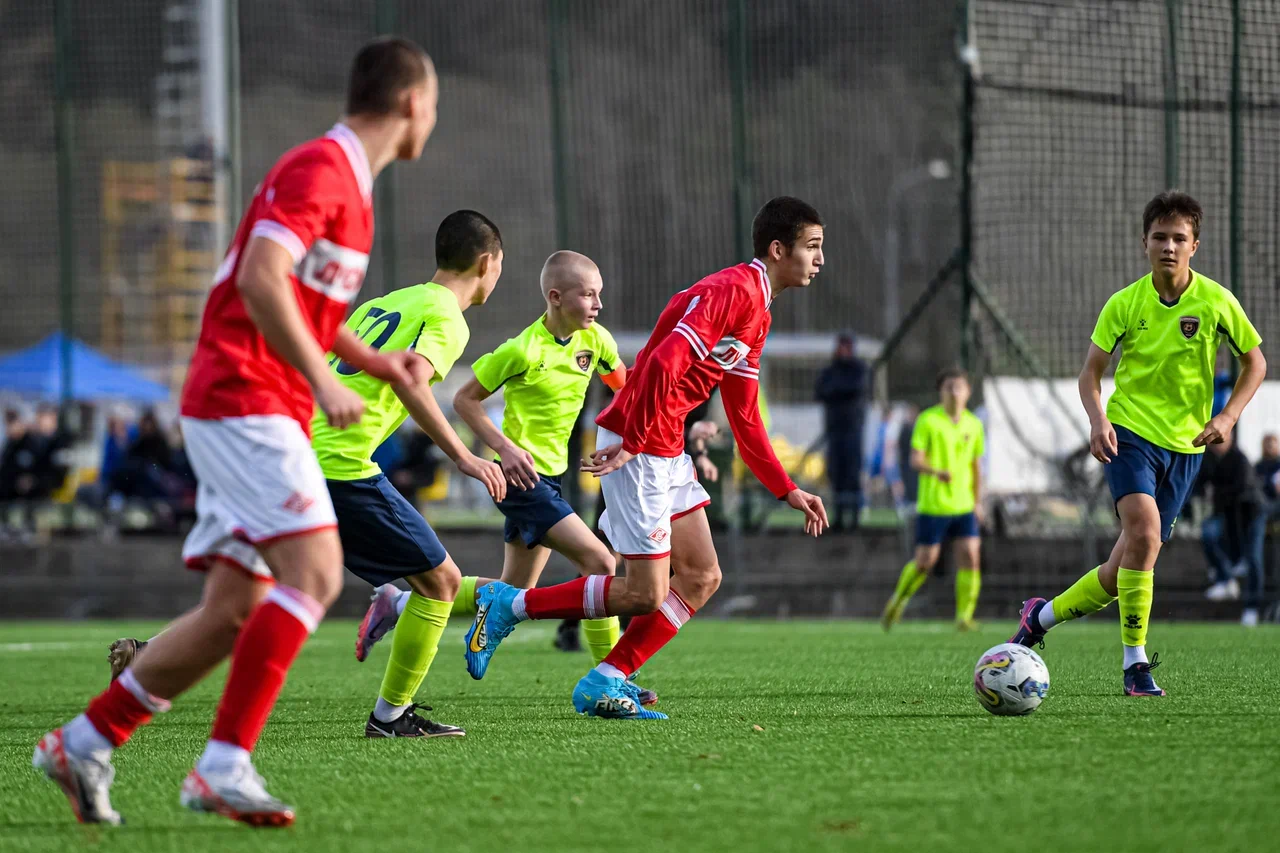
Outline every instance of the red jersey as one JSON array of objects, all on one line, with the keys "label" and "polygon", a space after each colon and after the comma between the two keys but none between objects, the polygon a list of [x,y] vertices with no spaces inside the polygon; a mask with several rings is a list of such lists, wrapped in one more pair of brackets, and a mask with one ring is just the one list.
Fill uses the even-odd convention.
[{"label": "red jersey", "polygon": [[772,494],[780,498],[796,487],[778,460],[759,415],[758,386],[760,357],[771,323],[771,288],[763,262],[758,259],[717,272],[674,296],[663,311],[649,339],[629,371],[626,383],[596,420],[599,425],[623,437],[623,448],[632,453],[674,458],[684,452],[684,425],[688,413],[707,400],[718,384],[728,419],[745,463]]},{"label": "red jersey", "polygon": [[272,349],[248,315],[236,283],[244,248],[252,237],[268,238],[287,249],[296,263],[290,276],[303,317],[323,350],[330,351],[348,307],[362,286],[373,241],[372,174],[362,143],[348,127],[339,123],[326,135],[289,150],[273,166],[255,192],[218,271],[203,313],[200,332],[182,394],[180,414],[204,420],[251,415],[282,414],[297,420],[308,434],[314,407],[312,391],[303,376]]}]

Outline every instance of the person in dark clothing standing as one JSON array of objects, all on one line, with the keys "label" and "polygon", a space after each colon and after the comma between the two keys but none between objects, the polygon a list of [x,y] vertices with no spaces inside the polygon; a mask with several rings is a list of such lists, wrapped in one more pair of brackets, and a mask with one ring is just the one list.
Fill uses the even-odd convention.
[{"label": "person in dark clothing standing", "polygon": [[834,512],[832,516],[832,531],[857,530],[862,497],[862,450],[867,378],[867,367],[855,357],[853,335],[843,332],[838,338],[833,361],[819,373],[815,391],[816,399],[823,404],[827,453],[827,475],[834,492]]},{"label": "person in dark clothing standing", "polygon": [[[1236,444],[1234,434],[1230,434],[1224,442],[1209,447],[1202,466],[1201,479],[1211,491],[1213,515],[1202,523],[1201,535],[1206,557],[1210,563],[1213,583],[1205,593],[1210,600],[1231,600],[1241,595],[1236,564],[1242,568],[1245,581],[1243,624],[1255,626],[1263,592],[1263,545],[1267,519],[1262,488],[1252,465]],[[1239,562],[1233,561],[1232,554],[1238,554]]]}]

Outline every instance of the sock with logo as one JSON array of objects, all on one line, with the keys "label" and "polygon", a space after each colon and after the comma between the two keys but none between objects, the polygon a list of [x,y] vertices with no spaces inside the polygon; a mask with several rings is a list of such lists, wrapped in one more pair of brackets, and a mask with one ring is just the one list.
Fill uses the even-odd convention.
[{"label": "sock with logo", "polygon": [[1032,618],[1042,630],[1046,630],[1056,624],[1085,616],[1103,609],[1116,599],[1103,588],[1099,578],[1100,567],[1095,567],[1066,590],[1041,607]]},{"label": "sock with logo", "polygon": [[448,622],[453,603],[427,598],[415,592],[411,596],[394,632],[391,652],[378,695],[388,706],[401,709],[411,703],[423,681],[437,652],[439,641]]},{"label": "sock with logo", "polygon": [[1153,596],[1153,587],[1154,573],[1150,571],[1138,571],[1120,568],[1117,575],[1117,590],[1119,602],[1122,642],[1125,647],[1145,647]]}]

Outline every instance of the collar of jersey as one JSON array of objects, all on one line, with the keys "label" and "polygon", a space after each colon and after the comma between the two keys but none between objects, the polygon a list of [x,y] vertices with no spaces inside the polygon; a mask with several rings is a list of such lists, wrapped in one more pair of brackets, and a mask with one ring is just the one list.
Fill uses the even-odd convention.
[{"label": "collar of jersey", "polygon": [[573,333],[568,339],[559,339],[552,334],[545,324],[546,316],[545,312],[535,324],[536,332],[545,338],[554,342],[558,345],[563,347],[569,345],[573,340]]},{"label": "collar of jersey", "polygon": [[763,291],[764,303],[766,310],[771,305],[772,297],[770,280],[764,262],[758,258],[754,258],[748,265],[759,273],[759,280]]},{"label": "collar of jersey", "polygon": [[366,151],[359,137],[347,126],[340,121],[332,127],[326,134],[326,138],[336,141],[343,150],[356,177],[362,196],[367,200],[371,199],[373,182],[370,162]]},{"label": "collar of jersey", "polygon": [[1173,308],[1178,306],[1183,298],[1187,296],[1195,286],[1199,277],[1197,273],[1193,270],[1189,270],[1190,274],[1190,280],[1187,287],[1178,299],[1172,302],[1166,302],[1159,292],[1154,286],[1154,275],[1148,277],[1149,290],[1155,295],[1159,304],[1166,308]]}]

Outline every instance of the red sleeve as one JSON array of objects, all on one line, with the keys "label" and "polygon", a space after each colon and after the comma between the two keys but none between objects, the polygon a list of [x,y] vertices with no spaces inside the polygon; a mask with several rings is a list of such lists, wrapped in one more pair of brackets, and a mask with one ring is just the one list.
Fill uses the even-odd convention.
[{"label": "red sleeve", "polygon": [[666,410],[680,379],[688,368],[698,358],[686,337],[672,332],[646,356],[646,368],[642,375],[643,379],[636,385],[627,415],[626,427],[623,437],[623,448],[634,455],[640,453],[651,427],[659,413]]},{"label": "red sleeve", "polygon": [[296,155],[272,177],[271,183],[262,189],[260,213],[251,230],[250,236],[264,237],[278,243],[289,251],[296,264],[304,257],[314,241],[324,234],[328,222],[336,218],[343,201],[344,190],[343,179],[333,161],[318,153]]},{"label": "red sleeve", "polygon": [[755,348],[750,356],[725,373],[720,386],[721,395],[729,424],[744,462],[765,488],[780,499],[796,487],[774,452],[766,430],[760,417],[758,395],[759,348]]},{"label": "red sleeve", "polygon": [[[639,453],[651,427],[660,413],[669,409],[669,403],[681,378],[692,363],[705,359],[717,346],[741,311],[732,291],[726,287],[705,289],[691,298],[682,315],[664,339],[647,354],[643,380],[636,386],[627,416],[626,430],[623,435],[623,448],[631,453]],[[664,325],[660,317],[659,328]]]}]

